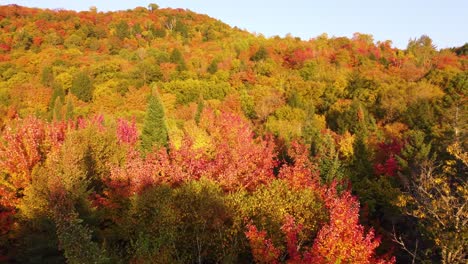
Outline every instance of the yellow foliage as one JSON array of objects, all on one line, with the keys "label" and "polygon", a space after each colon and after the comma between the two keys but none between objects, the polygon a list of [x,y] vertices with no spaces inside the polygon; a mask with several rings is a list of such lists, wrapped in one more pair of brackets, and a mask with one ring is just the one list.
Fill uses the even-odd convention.
[{"label": "yellow foliage", "polygon": [[350,134],[347,130],[343,135],[339,143],[339,147],[338,150],[341,156],[346,159],[348,160],[352,158],[354,154],[354,150],[353,146],[354,144],[355,136]]},{"label": "yellow foliage", "polygon": [[62,86],[64,90],[67,90],[71,88],[72,84],[73,77],[70,73],[66,72],[64,72],[59,74],[55,77],[55,81],[59,83]]},{"label": "yellow foliage", "polygon": [[170,141],[174,146],[177,150],[178,149],[181,147],[184,134],[182,130],[177,127],[177,122],[173,119],[167,119],[168,136],[169,136]]},{"label": "yellow foliage", "polygon": [[187,135],[193,140],[194,140],[194,145],[192,146],[196,149],[204,149],[207,153],[211,153],[215,151],[214,150],[212,142],[210,137],[205,130],[204,130],[197,126],[194,120],[190,120],[184,123],[184,130]]},{"label": "yellow foliage", "polygon": [[394,123],[386,124],[383,128],[383,133],[385,134],[386,138],[389,138],[402,139],[402,137],[405,131],[408,130],[408,126],[406,124],[398,122],[392,122]]}]

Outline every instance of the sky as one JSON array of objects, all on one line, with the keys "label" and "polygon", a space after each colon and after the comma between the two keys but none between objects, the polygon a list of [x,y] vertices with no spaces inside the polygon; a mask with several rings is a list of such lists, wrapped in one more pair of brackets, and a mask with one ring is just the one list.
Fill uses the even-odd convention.
[{"label": "sky", "polygon": [[20,0],[14,1],[0,0],[0,5],[15,4],[31,7],[72,9],[77,11],[88,10],[92,6],[97,7],[98,11],[110,11],[132,9],[138,6],[147,7],[149,3],[156,3],[162,8],[167,7],[189,9],[195,12],[209,15],[230,25],[269,37],[274,36],[283,36],[287,34],[307,40],[325,33],[330,37],[338,37],[342,36],[351,37],[356,32],[373,35],[375,41],[382,41],[391,40],[394,46],[400,48],[406,48],[408,41],[427,34],[438,48],[444,48],[460,46],[468,42],[468,0],[388,0],[384,1],[374,0],[282,0],[238,0],[234,1],[212,0],[157,0],[151,1],[137,0],[133,1],[105,0],[94,1],[84,0],[69,1],[63,0]]}]

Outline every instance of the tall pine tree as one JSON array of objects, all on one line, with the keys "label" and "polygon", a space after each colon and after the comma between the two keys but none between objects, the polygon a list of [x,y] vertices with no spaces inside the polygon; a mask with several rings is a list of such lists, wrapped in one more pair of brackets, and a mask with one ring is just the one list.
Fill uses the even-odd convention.
[{"label": "tall pine tree", "polygon": [[66,120],[70,120],[73,119],[74,115],[74,108],[72,100],[69,97],[67,100],[66,111],[65,118]]},{"label": "tall pine tree", "polygon": [[167,147],[168,143],[168,131],[166,123],[165,116],[164,108],[158,94],[156,92],[156,96],[152,95],[149,98],[148,102],[148,106],[144,126],[141,137],[141,146],[144,151],[151,151],[155,147],[159,148],[163,147]]}]

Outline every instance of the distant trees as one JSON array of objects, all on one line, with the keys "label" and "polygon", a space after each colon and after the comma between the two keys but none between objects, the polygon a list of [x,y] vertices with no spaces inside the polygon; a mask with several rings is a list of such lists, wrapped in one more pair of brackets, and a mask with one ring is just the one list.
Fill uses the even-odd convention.
[{"label": "distant trees", "polygon": [[[267,38],[230,27],[220,21],[182,9],[160,8],[151,2],[147,7],[117,12],[41,10],[9,5],[0,7],[0,204],[0,262],[80,262],[85,258],[95,262],[218,263],[280,262],[301,263],[355,262],[370,263],[386,262],[374,253],[392,251],[399,262],[456,263],[466,259],[466,175],[467,116],[466,97],[468,81],[466,66],[467,45],[458,48],[438,50],[428,36],[410,40],[405,51],[393,47],[391,41],[377,42],[369,35],[357,33],[352,38],[320,36],[306,41],[291,36]],[[158,87],[160,94],[152,92],[150,87]],[[380,245],[376,234],[383,234]]]}]

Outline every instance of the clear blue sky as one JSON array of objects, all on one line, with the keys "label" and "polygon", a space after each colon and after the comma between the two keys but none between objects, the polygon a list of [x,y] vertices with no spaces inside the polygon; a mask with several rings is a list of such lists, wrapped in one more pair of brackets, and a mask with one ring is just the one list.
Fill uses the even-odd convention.
[{"label": "clear blue sky", "polygon": [[132,9],[137,6],[146,6],[150,3],[156,3],[161,7],[182,8],[209,15],[231,25],[267,36],[267,37],[276,35],[283,36],[288,33],[306,40],[326,32],[330,36],[344,36],[351,37],[354,32],[364,33],[373,35],[375,40],[391,40],[396,47],[405,48],[410,38],[416,38],[424,34],[430,36],[437,48],[443,48],[463,45],[468,39],[468,0],[388,0],[384,1],[374,0],[289,0],[285,1],[271,0],[239,0],[233,1],[211,0],[158,0],[150,1],[138,0],[134,1],[84,0],[45,0],[41,1],[33,0],[0,0],[1,5],[14,3],[30,7],[53,8],[60,8],[78,10],[88,10],[90,6],[96,6],[101,11]]}]

